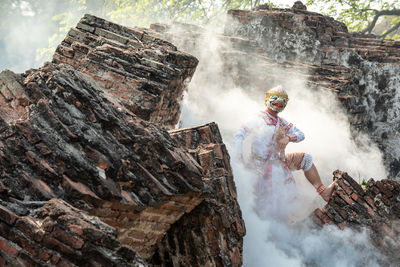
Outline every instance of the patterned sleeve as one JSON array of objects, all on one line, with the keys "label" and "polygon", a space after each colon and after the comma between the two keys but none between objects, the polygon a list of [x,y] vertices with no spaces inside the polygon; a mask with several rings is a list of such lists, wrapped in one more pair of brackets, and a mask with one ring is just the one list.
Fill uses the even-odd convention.
[{"label": "patterned sleeve", "polygon": [[241,157],[243,152],[243,142],[246,137],[250,134],[255,126],[255,122],[252,120],[245,122],[239,129],[238,129],[234,135],[234,152],[237,157]]},{"label": "patterned sleeve", "polygon": [[286,134],[289,138],[289,141],[292,142],[296,142],[296,143],[304,140],[305,138],[304,133],[293,125],[293,124],[283,120],[285,126],[285,130]]}]

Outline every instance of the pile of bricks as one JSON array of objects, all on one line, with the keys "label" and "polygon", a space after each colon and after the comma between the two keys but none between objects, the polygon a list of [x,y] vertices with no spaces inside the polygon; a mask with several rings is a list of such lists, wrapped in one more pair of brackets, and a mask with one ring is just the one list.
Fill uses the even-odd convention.
[{"label": "pile of bricks", "polygon": [[188,148],[194,159],[201,165],[203,172],[202,179],[210,190],[207,199],[195,208],[190,214],[186,214],[172,226],[161,242],[157,244],[157,248],[151,262],[157,266],[242,266],[242,240],[245,233],[245,227],[238,204],[236,191],[229,160],[229,155],[223,142],[218,127],[214,122],[198,127],[194,127],[170,131],[171,137],[179,143]]},{"label": "pile of bricks", "polygon": [[338,226],[341,230],[347,227],[361,231],[365,229],[370,236],[370,239],[377,248],[385,255],[389,257],[390,262],[399,264],[400,260],[399,254],[400,250],[400,226],[399,222],[400,216],[400,184],[394,180],[386,179],[376,181],[369,179],[364,188],[345,172],[338,170],[334,172],[333,180],[337,180],[337,187],[328,203],[321,209],[317,209],[313,212],[312,217],[313,221],[321,227],[327,224]]},{"label": "pile of bricks", "polygon": [[30,216],[18,216],[7,208],[0,206],[1,221],[0,226],[0,266],[139,266],[148,266],[145,262],[137,253],[127,246],[122,245],[117,239],[117,233],[115,229],[104,223],[94,216],[90,216],[59,199],[52,199],[42,207],[38,209]]}]

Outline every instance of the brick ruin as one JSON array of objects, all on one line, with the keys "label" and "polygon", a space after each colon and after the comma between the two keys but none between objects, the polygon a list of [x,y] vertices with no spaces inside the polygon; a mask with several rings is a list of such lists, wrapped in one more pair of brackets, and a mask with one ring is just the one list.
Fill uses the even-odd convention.
[{"label": "brick ruin", "polygon": [[338,170],[334,172],[334,179],[338,181],[338,186],[329,202],[321,209],[316,209],[312,215],[312,219],[318,226],[331,225],[335,225],[341,229],[348,227],[361,231],[366,230],[373,244],[383,255],[387,256],[387,259],[382,259],[382,266],[390,266],[399,264],[400,260],[399,254],[400,250],[400,186],[398,182],[388,179],[383,179],[376,182],[373,178],[369,179],[364,188],[361,186],[345,172]]},{"label": "brick ruin", "polygon": [[[400,95],[400,82],[398,78],[400,71],[400,41],[382,40],[349,32],[344,24],[329,17],[313,12],[307,11],[303,4],[296,4],[290,9],[269,8],[264,5],[254,10],[229,10],[224,34],[219,35],[220,47],[218,54],[224,66],[224,81],[220,83],[233,84],[251,92],[259,94],[260,100],[265,89],[281,84],[287,87],[296,87],[296,82],[305,83],[307,87],[317,90],[325,90],[335,93],[343,105],[355,130],[367,133],[372,140],[378,144],[383,153],[386,166],[390,173],[390,178],[400,178],[400,151],[395,147],[400,141],[399,136],[392,133],[399,130],[400,120],[397,100]],[[188,51],[198,57],[204,52],[201,41],[207,33],[201,28],[177,23],[172,25],[154,24],[150,27],[164,38],[171,41],[184,51]],[[291,76],[296,79],[286,79]]]},{"label": "brick ruin", "polygon": [[[141,30],[124,27],[86,14],[69,33],[57,50],[51,63],[46,63],[42,68],[19,74],[4,70],[0,75],[0,100],[2,108],[0,114],[0,158],[1,162],[0,199],[0,266],[240,266],[242,262],[242,246],[245,229],[238,203],[227,151],[215,123],[167,133],[177,121],[179,114],[179,102],[183,91],[194,72],[198,62],[196,58],[180,51],[173,45]],[[197,233],[198,238],[184,232],[183,228]]]},{"label": "brick ruin", "polygon": [[[153,24],[150,29],[129,28],[86,14],[59,46],[51,62],[39,69],[17,74],[7,71],[0,73],[0,246],[0,266],[241,266],[245,226],[238,203],[228,153],[215,122],[195,127],[172,130],[180,115],[179,101],[197,67],[197,41],[204,31],[194,26]],[[225,70],[238,85],[251,90],[274,84],[287,75],[301,76],[309,87],[334,91],[347,110],[354,127],[368,132],[375,142],[380,143],[392,176],[397,177],[400,170],[397,163],[400,156],[381,140],[396,142],[396,137],[387,130],[398,127],[398,116],[386,113],[387,109],[395,110],[396,102],[388,94],[397,96],[400,42],[379,40],[349,33],[344,25],[328,17],[308,11],[298,3],[291,9],[271,9],[264,6],[252,11],[231,10],[228,14],[230,20],[224,34],[219,37],[226,45],[220,51]],[[327,206],[313,211],[312,218],[316,225],[334,224],[341,228],[367,229],[375,245],[394,262],[398,262],[398,241],[400,209],[399,184],[393,180],[369,181],[364,189],[344,172],[336,171],[333,177],[340,182]],[[263,73],[251,72],[254,63]],[[278,73],[271,71],[277,67],[284,71]]]}]

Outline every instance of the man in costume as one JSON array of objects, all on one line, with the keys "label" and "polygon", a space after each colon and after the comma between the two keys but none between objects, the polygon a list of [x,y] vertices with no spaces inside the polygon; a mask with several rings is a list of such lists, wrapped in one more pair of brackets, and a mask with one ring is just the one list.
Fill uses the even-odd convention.
[{"label": "man in costume", "polygon": [[281,86],[277,86],[266,93],[265,103],[267,107],[266,110],[261,112],[258,116],[247,122],[237,131],[234,137],[235,147],[236,152],[240,159],[243,159],[243,142],[246,137],[251,136],[251,144],[250,167],[258,173],[259,178],[255,189],[256,199],[256,211],[259,212],[267,206],[274,206],[274,202],[282,202],[295,200],[295,183],[291,171],[303,169],[306,179],[315,187],[318,194],[326,201],[328,201],[334,189],[335,181],[327,187],[324,186],[313,162],[312,155],[305,153],[290,153],[285,155],[285,148],[289,142],[299,142],[304,140],[304,134],[291,123],[278,116],[278,113],[283,111],[287,104],[288,100],[288,95]]}]

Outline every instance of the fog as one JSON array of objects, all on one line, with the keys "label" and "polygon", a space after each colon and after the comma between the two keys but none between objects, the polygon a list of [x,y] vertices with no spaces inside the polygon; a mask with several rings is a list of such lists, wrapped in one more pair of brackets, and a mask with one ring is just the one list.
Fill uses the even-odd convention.
[{"label": "fog", "polygon": [[[288,215],[286,220],[280,220],[272,216],[261,219],[256,213],[254,188],[258,178],[254,172],[232,159],[232,164],[239,202],[242,209],[247,231],[244,241],[244,266],[358,266],[364,264],[371,266],[378,266],[377,259],[382,256],[372,247],[365,232],[341,231],[335,226],[329,226],[319,229],[308,219],[313,209],[324,206],[324,201],[316,193],[301,171],[294,172],[298,193],[285,189],[273,193],[271,204],[265,206],[265,209],[280,210]],[[280,115],[305,133],[305,141],[298,143],[289,143],[286,152],[302,152],[311,153],[325,186],[332,182],[332,172],[337,169],[348,172],[356,181],[373,177],[378,180],[387,176],[382,161],[382,155],[377,147],[365,136],[351,131],[349,122],[340,104],[332,93],[321,90],[313,90],[307,87],[302,77],[293,74],[288,77],[286,71],[277,68],[272,71],[278,76],[287,77],[282,82],[289,96],[288,106]],[[223,52],[232,49],[228,43],[222,41],[213,30],[208,30],[200,40],[194,53],[200,60],[198,68],[190,84],[182,103],[183,107],[180,126],[184,127],[214,121],[218,124],[225,143],[233,159],[235,158],[233,147],[233,135],[245,121],[264,109],[264,93],[235,85],[235,73],[240,70],[225,71]],[[285,201],[296,193],[296,201]],[[353,140],[353,135],[358,135],[357,139],[361,141],[356,144]],[[256,67],[250,63],[243,68]],[[261,74],[263,70],[251,70]]]}]

